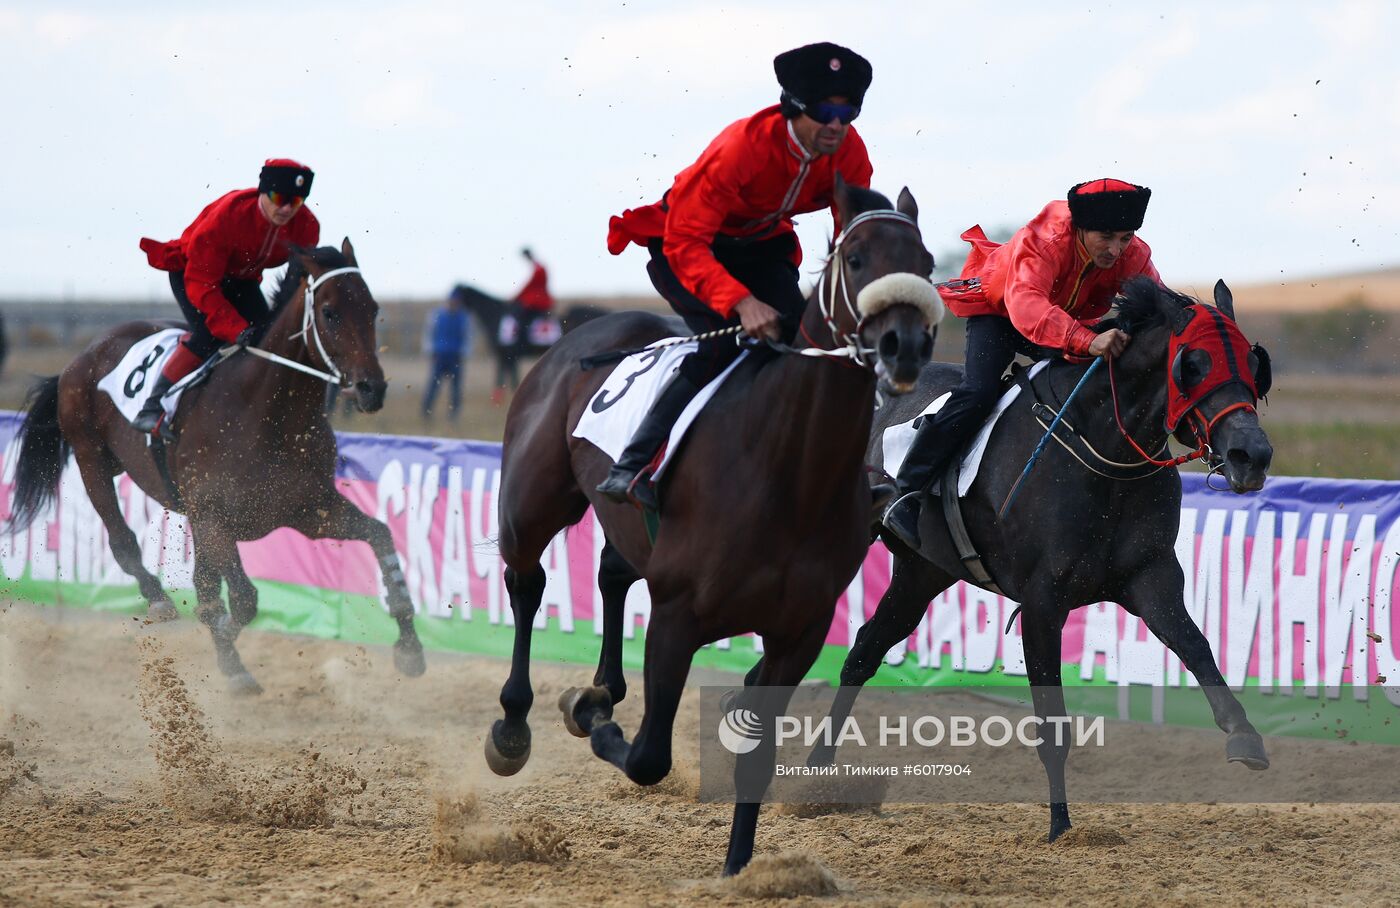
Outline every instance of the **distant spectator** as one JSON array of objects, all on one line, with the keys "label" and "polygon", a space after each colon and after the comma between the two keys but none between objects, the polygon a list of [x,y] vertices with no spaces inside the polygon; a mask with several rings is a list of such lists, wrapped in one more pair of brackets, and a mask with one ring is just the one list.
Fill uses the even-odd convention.
[{"label": "distant spectator", "polygon": [[465,297],[454,290],[445,304],[434,309],[426,320],[423,338],[423,352],[430,357],[430,371],[422,405],[422,413],[425,420],[431,419],[432,408],[440,385],[445,380],[450,382],[448,419],[455,421],[460,408],[462,373],[465,359],[469,352],[471,343],[471,325]]}]

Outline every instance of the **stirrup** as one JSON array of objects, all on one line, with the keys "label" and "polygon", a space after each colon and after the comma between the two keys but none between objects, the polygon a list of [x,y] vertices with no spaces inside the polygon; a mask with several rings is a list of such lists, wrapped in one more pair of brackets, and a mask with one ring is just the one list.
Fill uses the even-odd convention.
[{"label": "stirrup", "polygon": [[882,525],[904,544],[916,552],[920,550],[920,541],[918,531],[919,520],[922,510],[922,498],[924,494],[922,490],[916,490],[900,496],[886,509],[881,519]]},{"label": "stirrup", "polygon": [[610,469],[606,478],[595,487],[597,491],[616,503],[628,503],[632,486],[637,480],[637,473],[626,471],[614,464]]}]

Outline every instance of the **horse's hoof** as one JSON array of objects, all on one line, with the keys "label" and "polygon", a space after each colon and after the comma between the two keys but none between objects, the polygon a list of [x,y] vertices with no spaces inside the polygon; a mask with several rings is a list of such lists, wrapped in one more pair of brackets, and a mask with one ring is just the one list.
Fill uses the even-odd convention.
[{"label": "horse's hoof", "polygon": [[1053,843],[1072,827],[1066,803],[1056,804],[1052,803],[1050,810],[1051,816],[1050,829],[1047,842]]},{"label": "horse's hoof", "polygon": [[574,710],[583,694],[583,689],[576,687],[571,687],[562,692],[558,700],[558,706],[562,713],[565,726],[571,735],[576,737],[585,738],[589,736],[589,732],[583,728],[575,721]]},{"label": "horse's hoof", "polygon": [[1246,732],[1236,732],[1227,738],[1227,762],[1241,763],[1251,770],[1260,771],[1268,769],[1270,765],[1261,736],[1256,733]]},{"label": "horse's hoof", "polygon": [[[567,730],[576,737],[589,738],[594,722],[611,720],[612,706],[611,694],[606,688],[595,686],[588,688],[569,688],[561,694],[558,703]],[[585,723],[579,719],[584,716],[589,717]]]},{"label": "horse's hoof", "polygon": [[496,774],[502,776],[512,776],[521,770],[528,761],[531,750],[531,735],[528,724],[521,723],[520,732],[507,732],[504,720],[496,720],[485,742],[485,759],[490,769]]},{"label": "horse's hoof", "polygon": [[414,678],[422,676],[426,670],[426,663],[422,643],[416,639],[411,644],[401,643],[396,643],[393,648],[393,657],[395,666],[399,673],[405,677]]},{"label": "horse's hoof", "polygon": [[151,601],[148,605],[147,617],[148,621],[157,623],[175,620],[179,618],[179,613],[175,606],[168,600]]},{"label": "horse's hoof", "polygon": [[230,693],[235,696],[255,696],[263,694],[263,688],[248,671],[244,671],[231,675],[228,680],[228,688]]},{"label": "horse's hoof", "polygon": [[806,765],[813,768],[822,767],[828,767],[834,765],[836,752],[834,746],[823,744],[817,744],[809,755]]}]

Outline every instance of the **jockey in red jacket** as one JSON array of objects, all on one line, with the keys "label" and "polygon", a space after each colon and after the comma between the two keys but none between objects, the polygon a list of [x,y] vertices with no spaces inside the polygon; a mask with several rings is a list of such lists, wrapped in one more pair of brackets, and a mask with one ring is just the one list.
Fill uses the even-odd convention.
[{"label": "jockey in red jacket", "polygon": [[1112,179],[1099,179],[1071,187],[1066,201],[1053,201],[1004,245],[988,240],[978,225],[961,235],[973,246],[959,280],[939,289],[950,311],[967,319],[964,378],[937,414],[922,421],[897,477],[899,496],[882,517],[886,527],[917,552],[920,500],[989,416],[1001,394],[1001,376],[1018,353],[1042,359],[1048,350],[1079,356],[1119,356],[1131,338],[1116,328],[1097,333],[1088,326],[1106,314],[1123,283],[1141,273],[1160,281],[1147,244],[1137,237],[1151,193],[1147,188]]},{"label": "jockey in red jacket", "polygon": [[169,272],[173,294],[191,329],[168,360],[133,424],[141,431],[151,432],[159,425],[163,412],[161,399],[173,384],[194,370],[223,344],[232,343],[269,313],[260,285],[262,271],[287,263],[289,246],[314,247],[319,239],[319,223],[305,203],[315,174],[306,166],[289,159],[269,159],[262,168],[258,187],[230,192],[208,205],[175,241],[161,242],[144,237],[139,243],[152,267]]},{"label": "jockey in red jacket", "polygon": [[[853,127],[872,77],[871,65],[854,51],[826,42],[786,51],[773,61],[781,92],[780,103],[734,123],[720,133],[693,164],[677,175],[671,188],[659,202],[610,219],[608,251],[618,255],[631,243],[647,247],[651,256],[647,270],[655,287],[696,334],[740,324],[750,337],[792,340],[806,303],[797,284],[801,253],[791,219],[796,215],[830,208],[836,218],[833,194],[837,173],[849,184],[868,189],[873,171],[864,144]],[[699,342],[699,349],[684,359],[677,374],[652,407],[598,491],[619,503],[630,498],[653,509],[657,504],[649,482],[638,482],[664,443],[676,418],[697,392],[727,367],[740,352],[732,337]]]},{"label": "jockey in red jacket", "polygon": [[516,296],[516,300],[529,316],[547,313],[553,309],[554,301],[548,290],[548,277],[546,269],[534,257],[531,249],[523,248],[520,253],[532,267],[531,274],[526,283]]}]

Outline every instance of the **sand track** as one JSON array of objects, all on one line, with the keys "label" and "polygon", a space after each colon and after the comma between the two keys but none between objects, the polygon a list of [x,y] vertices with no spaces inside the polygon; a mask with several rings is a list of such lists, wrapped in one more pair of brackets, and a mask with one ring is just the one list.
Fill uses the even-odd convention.
[{"label": "sand track", "polygon": [[[695,802],[696,695],[689,692],[681,708],[675,776],[655,789],[637,789],[565,732],[550,704],[561,689],[587,679],[592,671],[578,666],[538,666],[533,760],[519,776],[501,781],[486,771],[480,749],[506,668],[503,662],[430,653],[429,675],[411,682],[395,676],[388,650],[247,632],[240,644],[245,660],[268,692],[258,700],[235,700],[223,694],[205,632],[187,622],[151,629],[131,619],[17,605],[0,614],[0,905],[573,904],[749,904],[752,893],[837,891],[784,903],[884,905],[1056,902],[1191,904],[1379,903],[1400,900],[1400,806],[1077,805],[1075,832],[1053,847],[1042,843],[1046,815],[1041,805],[891,805],[879,810],[810,817],[765,808],[757,842],[768,878],[740,887],[718,881],[731,808]],[[635,729],[641,704],[631,697],[617,711],[625,729]]]}]

